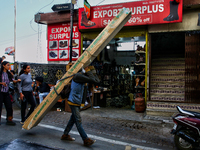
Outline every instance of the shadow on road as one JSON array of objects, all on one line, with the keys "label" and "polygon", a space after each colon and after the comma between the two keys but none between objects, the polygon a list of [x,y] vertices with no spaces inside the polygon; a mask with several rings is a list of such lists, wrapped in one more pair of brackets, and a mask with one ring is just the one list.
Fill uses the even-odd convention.
[{"label": "shadow on road", "polygon": [[2,145],[0,145],[0,150],[5,150],[9,148],[9,149],[22,150],[22,149],[24,150],[24,149],[39,150],[63,150],[65,149],[60,149],[48,147],[49,146],[42,145],[35,143],[30,142],[21,140],[22,139],[15,139],[15,140],[9,143],[6,143]]}]

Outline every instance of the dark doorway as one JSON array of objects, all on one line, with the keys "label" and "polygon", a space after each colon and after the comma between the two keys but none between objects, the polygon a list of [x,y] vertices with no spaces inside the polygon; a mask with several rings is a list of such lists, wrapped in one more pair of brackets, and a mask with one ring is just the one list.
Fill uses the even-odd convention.
[{"label": "dark doorway", "polygon": [[169,102],[185,102],[185,33],[179,32],[171,32],[169,33],[161,33],[151,34],[150,37],[151,42],[150,45],[150,51],[151,49],[150,57],[151,55],[150,62],[150,100],[152,101]]},{"label": "dark doorway", "polygon": [[162,59],[163,57],[184,58],[185,56],[185,33],[179,32],[171,32],[169,33],[161,33],[151,34],[151,45],[152,59],[155,58],[161,57]]}]

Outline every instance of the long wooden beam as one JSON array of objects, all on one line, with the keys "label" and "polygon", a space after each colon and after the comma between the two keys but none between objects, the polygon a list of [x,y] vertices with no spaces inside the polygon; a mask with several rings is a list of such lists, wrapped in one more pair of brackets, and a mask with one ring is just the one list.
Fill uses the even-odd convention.
[{"label": "long wooden beam", "polygon": [[[99,54],[104,48],[111,40],[121,29],[131,17],[131,13],[128,9],[124,8],[119,12],[119,13],[104,29],[95,39],[91,44],[84,52],[74,64],[67,72],[63,77],[62,79],[70,76],[77,73],[80,69],[85,67],[89,65]],[[58,95],[66,84],[69,83],[72,78],[73,77],[71,77],[57,83],[55,86],[55,89],[51,90],[51,91],[42,102],[26,120],[23,126],[23,128],[28,130],[36,126],[48,112],[55,104],[59,98],[60,96]]]}]

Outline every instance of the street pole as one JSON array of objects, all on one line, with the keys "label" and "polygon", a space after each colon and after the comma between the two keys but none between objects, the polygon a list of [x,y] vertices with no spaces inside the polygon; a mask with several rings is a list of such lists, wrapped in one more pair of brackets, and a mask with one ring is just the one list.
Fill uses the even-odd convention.
[{"label": "street pole", "polygon": [[69,62],[72,62],[72,45],[73,31],[73,18],[74,14],[73,16],[74,12],[74,5],[72,1],[74,0],[71,0],[71,4],[70,15],[70,30],[71,28],[70,35],[70,52],[69,59],[70,57]]},{"label": "street pole", "polygon": [[14,21],[14,56],[13,54],[14,63],[15,63],[16,49],[16,0],[15,0],[14,13],[15,14]]}]

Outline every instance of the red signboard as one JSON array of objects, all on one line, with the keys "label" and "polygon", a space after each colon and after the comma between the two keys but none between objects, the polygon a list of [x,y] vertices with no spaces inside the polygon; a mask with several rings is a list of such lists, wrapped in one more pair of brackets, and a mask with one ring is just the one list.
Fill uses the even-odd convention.
[{"label": "red signboard", "polygon": [[[47,43],[48,49],[48,61],[69,61],[69,54],[70,46],[69,48],[70,40],[70,23],[65,23],[67,24],[52,24],[48,25],[48,45]],[[78,29],[78,23],[74,23],[73,28],[73,32],[72,47],[73,45],[72,52],[72,60],[74,61],[78,59],[80,55],[81,41],[81,34]]]},{"label": "red signboard", "polygon": [[174,0],[143,0],[145,1],[130,2],[117,4],[107,5],[97,6],[91,7],[91,12],[90,21],[86,16],[86,12],[85,14],[84,8],[80,8],[79,11],[79,29],[103,28],[116,16],[123,7],[125,7],[132,11],[132,16],[129,20],[125,25],[126,26],[144,25],[157,24],[169,23],[182,22],[182,18],[183,0],[180,0],[180,3],[178,3]]}]

